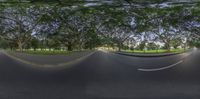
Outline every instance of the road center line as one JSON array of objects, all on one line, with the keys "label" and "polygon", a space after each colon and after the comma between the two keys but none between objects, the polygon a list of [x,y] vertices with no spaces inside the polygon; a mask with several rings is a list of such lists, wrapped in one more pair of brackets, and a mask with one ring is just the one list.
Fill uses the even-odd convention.
[{"label": "road center line", "polygon": [[168,66],[160,68],[148,69],[142,69],[140,68],[136,70],[147,72],[158,71],[166,69],[171,68],[183,62],[183,60],[182,60],[178,62]]}]

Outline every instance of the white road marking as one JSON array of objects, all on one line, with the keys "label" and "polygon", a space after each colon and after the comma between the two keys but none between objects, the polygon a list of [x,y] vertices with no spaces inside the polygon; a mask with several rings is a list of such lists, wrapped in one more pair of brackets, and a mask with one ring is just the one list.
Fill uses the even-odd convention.
[{"label": "white road marking", "polygon": [[191,55],[192,55],[193,52],[188,53],[183,59],[182,57],[183,60],[182,60],[178,62],[171,65],[160,68],[148,69],[144,69],[140,68],[136,70],[146,72],[161,71],[162,70],[171,68],[183,62],[184,59],[186,58]]},{"label": "white road marking", "polygon": [[141,68],[137,70],[147,72],[158,71],[166,69],[171,68],[183,62],[183,60],[182,60],[178,62],[168,66],[160,68],[148,69],[141,69]]}]

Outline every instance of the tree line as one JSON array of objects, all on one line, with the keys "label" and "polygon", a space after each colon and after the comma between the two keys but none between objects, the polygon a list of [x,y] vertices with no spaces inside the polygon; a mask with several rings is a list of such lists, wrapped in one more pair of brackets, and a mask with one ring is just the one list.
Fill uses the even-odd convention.
[{"label": "tree line", "polygon": [[181,46],[182,48],[193,47],[200,47],[200,4],[196,3],[193,5],[189,5],[187,6],[178,4],[176,5],[168,5],[166,6],[161,4],[153,5],[155,4],[150,4],[147,6],[135,4],[131,2],[125,3],[126,4],[116,6],[110,5],[103,3],[83,3],[71,5],[47,4],[41,3],[43,4],[6,4],[4,3],[0,4],[0,46],[4,48],[17,49],[21,51],[24,49],[49,49],[62,49],[70,51],[76,50],[89,49],[94,49],[94,48],[106,45],[112,47],[117,47],[119,50],[128,48],[133,49],[137,48],[143,50],[146,48],[151,49],[159,49],[162,44],[162,48],[169,50],[173,47],[174,48]]}]

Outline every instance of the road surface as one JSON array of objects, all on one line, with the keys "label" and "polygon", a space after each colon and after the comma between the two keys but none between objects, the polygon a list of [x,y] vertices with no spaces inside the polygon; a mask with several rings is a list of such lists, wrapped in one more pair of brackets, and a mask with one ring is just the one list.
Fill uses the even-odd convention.
[{"label": "road surface", "polygon": [[[200,52],[196,51],[191,55],[188,56],[184,54],[164,57],[160,58],[145,58],[126,56],[116,54],[112,53],[101,52],[99,51],[72,66],[71,68],[59,70],[46,70],[34,69],[27,65],[10,58],[2,53],[0,53],[0,99],[199,99],[200,95]],[[154,71],[142,71],[142,69],[157,69]],[[168,66],[170,68],[164,68]]]}]

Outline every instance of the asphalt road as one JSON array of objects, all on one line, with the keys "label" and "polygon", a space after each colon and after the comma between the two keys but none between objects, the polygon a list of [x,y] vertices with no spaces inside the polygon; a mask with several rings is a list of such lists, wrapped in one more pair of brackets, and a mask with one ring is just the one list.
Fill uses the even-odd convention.
[{"label": "asphalt road", "polygon": [[[185,54],[170,56],[159,58],[145,58],[126,56],[110,53],[101,52],[97,52],[80,62],[75,64],[72,68],[65,69],[61,70],[46,70],[34,69],[24,64],[12,59],[1,53],[0,54],[0,99],[199,99],[200,95],[200,52],[196,51],[191,55],[188,56]],[[141,71],[138,69],[147,69],[162,68],[167,66],[171,67],[162,70],[150,71]]]}]

